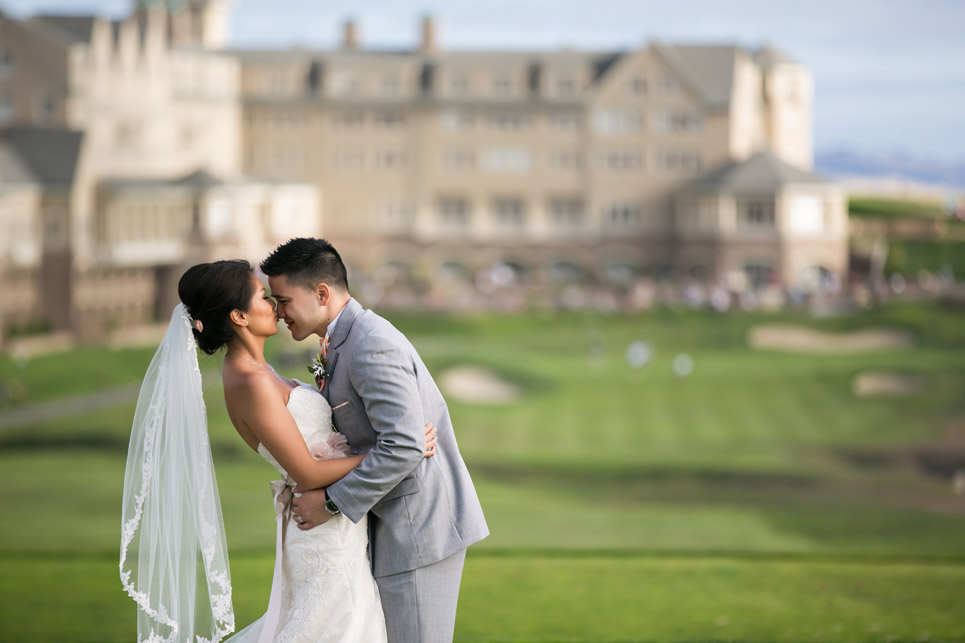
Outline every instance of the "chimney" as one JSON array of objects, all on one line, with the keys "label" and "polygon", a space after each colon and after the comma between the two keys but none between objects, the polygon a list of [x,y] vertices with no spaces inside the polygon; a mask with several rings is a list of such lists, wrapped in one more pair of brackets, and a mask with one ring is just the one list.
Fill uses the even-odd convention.
[{"label": "chimney", "polygon": [[422,37],[419,50],[423,52],[431,52],[437,50],[436,33],[435,18],[430,15],[423,16],[422,27]]},{"label": "chimney", "polygon": [[181,7],[171,8],[168,18],[168,23],[170,38],[170,42],[174,45],[183,46],[189,44],[192,37],[192,21],[190,12],[185,8]]},{"label": "chimney", "polygon": [[355,21],[350,19],[343,24],[343,39],[342,48],[346,50],[354,50],[358,49],[358,36],[357,27]]}]

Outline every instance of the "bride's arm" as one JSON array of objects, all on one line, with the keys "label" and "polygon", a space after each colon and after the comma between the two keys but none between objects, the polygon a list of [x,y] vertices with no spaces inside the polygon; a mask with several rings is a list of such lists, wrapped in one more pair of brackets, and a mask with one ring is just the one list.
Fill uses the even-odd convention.
[{"label": "bride's arm", "polygon": [[237,389],[231,392],[232,422],[243,424],[271,454],[301,488],[312,488],[325,487],[340,479],[360,464],[365,455],[316,461],[311,455],[305,442],[275,385],[267,375],[251,374],[238,384]]}]

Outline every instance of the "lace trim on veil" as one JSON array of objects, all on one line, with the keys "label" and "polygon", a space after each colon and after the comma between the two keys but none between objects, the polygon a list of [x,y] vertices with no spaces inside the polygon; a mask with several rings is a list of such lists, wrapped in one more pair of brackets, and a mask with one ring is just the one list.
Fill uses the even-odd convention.
[{"label": "lace trim on veil", "polygon": [[[169,327],[144,377],[134,418],[125,477],[119,569],[123,587],[138,606],[138,641],[149,643],[217,643],[235,629],[230,577],[221,509],[209,443],[196,342],[191,331],[192,321],[182,303],[174,309]],[[199,552],[205,577],[199,579],[196,566]],[[205,593],[211,614],[195,608],[204,604]],[[133,551],[137,561],[129,565],[128,554]]]}]

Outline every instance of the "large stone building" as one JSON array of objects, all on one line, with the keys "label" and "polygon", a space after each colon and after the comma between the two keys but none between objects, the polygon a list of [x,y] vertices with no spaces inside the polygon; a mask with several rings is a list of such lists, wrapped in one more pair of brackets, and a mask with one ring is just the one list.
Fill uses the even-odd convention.
[{"label": "large stone building", "polygon": [[[769,46],[752,52],[741,47],[656,43],[628,52],[442,50],[434,21],[427,17],[415,47],[397,51],[364,49],[355,23],[345,23],[342,44],[334,50],[227,50],[228,1],[137,1],[130,18],[117,23],[89,17],[39,16],[24,21],[0,17],[0,128],[0,154],[18,128],[43,126],[78,144],[77,169],[60,260],[67,282],[58,296],[72,303],[65,323],[45,308],[41,318],[54,326],[89,318],[91,327],[159,315],[177,272],[192,259],[238,254],[255,259],[280,238],[322,231],[340,247],[355,276],[367,283],[479,285],[481,275],[530,284],[569,283],[624,287],[637,280],[700,281],[734,286],[811,284],[814,274],[842,274],[846,268],[845,200],[835,186],[811,174],[812,81],[808,70]],[[3,223],[38,236],[53,214],[21,201],[15,216],[2,212]],[[123,283],[136,292],[115,312],[99,294]],[[40,272],[4,249],[4,270]],[[0,207],[16,196],[0,164]]]},{"label": "large stone building", "polygon": [[259,257],[293,234],[321,234],[319,191],[314,185],[281,180],[259,181],[245,175],[240,163],[242,101],[239,92],[240,69],[237,59],[218,50],[224,38],[211,28],[197,33],[191,18],[216,16],[220,4],[212,1],[169,17],[163,8],[139,9],[127,21],[115,22],[92,17],[38,16],[23,21],[0,16],[0,273],[21,295],[0,307],[0,323],[8,332],[31,328],[67,331],[94,338],[116,327],[167,317],[176,300],[176,279],[187,265],[212,258]]}]

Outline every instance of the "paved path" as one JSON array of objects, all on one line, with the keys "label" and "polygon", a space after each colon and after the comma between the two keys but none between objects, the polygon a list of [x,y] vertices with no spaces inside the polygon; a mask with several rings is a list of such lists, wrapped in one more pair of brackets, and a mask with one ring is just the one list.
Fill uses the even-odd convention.
[{"label": "paved path", "polygon": [[12,409],[0,411],[0,430],[16,428],[87,413],[136,401],[141,383],[136,382],[101,391],[69,397]]},{"label": "paved path", "polygon": [[[0,430],[11,429],[88,413],[128,403],[136,402],[142,381],[138,381],[96,392],[83,394],[0,411]],[[203,382],[216,381],[220,383],[220,371],[216,369],[202,371]]]}]

